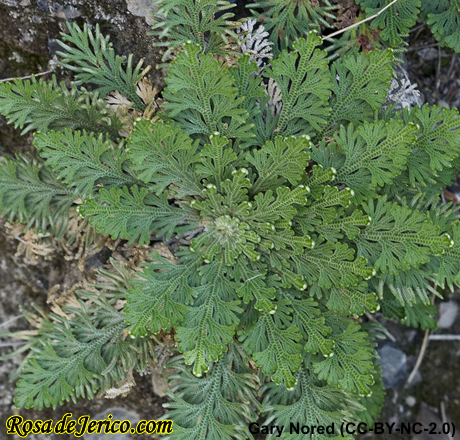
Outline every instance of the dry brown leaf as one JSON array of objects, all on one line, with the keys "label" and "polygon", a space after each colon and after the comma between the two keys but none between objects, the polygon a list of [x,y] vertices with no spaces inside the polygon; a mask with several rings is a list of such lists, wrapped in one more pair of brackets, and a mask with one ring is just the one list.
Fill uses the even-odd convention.
[{"label": "dry brown leaf", "polygon": [[156,98],[160,91],[158,87],[153,85],[147,78],[143,78],[137,83],[137,87],[136,91],[137,95],[141,98],[145,105],[147,105]]},{"label": "dry brown leaf", "polygon": [[131,107],[133,103],[130,101],[123,95],[118,91],[112,91],[105,99],[105,101],[116,109],[121,108],[127,108]]}]

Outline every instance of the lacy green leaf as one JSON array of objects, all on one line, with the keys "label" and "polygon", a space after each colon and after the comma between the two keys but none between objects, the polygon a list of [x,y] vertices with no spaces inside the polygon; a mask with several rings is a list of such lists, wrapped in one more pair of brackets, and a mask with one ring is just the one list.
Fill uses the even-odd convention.
[{"label": "lacy green leaf", "polygon": [[240,334],[240,338],[246,351],[251,354],[255,362],[262,370],[265,374],[270,376],[275,383],[279,385],[283,383],[286,388],[293,390],[297,382],[293,374],[301,368],[302,358],[301,352],[302,346],[299,342],[302,336],[297,327],[291,324],[288,305],[289,301],[282,300],[277,302],[277,309],[274,314],[262,312],[254,328],[243,330]]},{"label": "lacy green leaf", "polygon": [[127,146],[129,150],[129,157],[133,161],[135,170],[139,179],[151,185],[151,189],[160,193],[172,185],[180,198],[186,195],[199,194],[202,189],[199,180],[191,171],[190,165],[198,161],[197,152],[198,145],[186,133],[182,133],[179,127],[161,122],[154,124],[147,120],[137,121]]},{"label": "lacy green leaf", "polygon": [[[297,435],[295,431],[290,435],[289,431],[290,426],[328,426],[335,424],[333,435],[314,433],[311,438],[317,440],[345,438],[340,436],[339,424],[350,420],[354,420],[357,413],[363,408],[350,395],[334,386],[328,385],[325,381],[319,380],[317,375],[309,368],[303,366],[301,370],[295,374],[297,382],[294,391],[288,391],[272,383],[267,384],[263,389],[264,400],[262,406],[263,414],[268,417],[263,424],[273,424],[277,426],[284,426],[283,438],[300,440],[306,438],[300,429]],[[267,438],[274,439],[276,435],[272,435]]]},{"label": "lacy green leaf", "polygon": [[388,203],[385,197],[380,197],[375,203],[371,200],[364,207],[365,212],[371,217],[371,223],[355,240],[358,250],[358,254],[368,259],[370,263],[374,265],[377,270],[395,275],[402,271],[418,266],[429,261],[430,255],[440,255],[454,244],[449,234],[439,234],[439,227],[431,222],[426,215],[405,206],[399,206],[394,203]]},{"label": "lacy green leaf", "polygon": [[460,52],[460,4],[459,0],[440,0],[436,2],[432,2],[422,1],[422,10],[424,14],[428,16],[427,22],[430,27],[433,34],[442,46],[447,46],[453,48],[456,52]]},{"label": "lacy green leaf", "polygon": [[62,40],[57,40],[58,44],[63,48],[65,52],[56,52],[61,57],[60,64],[75,73],[76,85],[90,84],[95,85],[101,97],[105,98],[108,93],[117,91],[134,103],[132,106],[142,111],[148,103],[144,103],[137,93],[137,84],[147,72],[149,68],[142,71],[143,59],[133,68],[133,57],[131,53],[128,57],[116,55],[109,38],[102,35],[99,25],[97,23],[94,32],[85,23],[82,30],[76,23],[68,24],[68,33],[61,33]]},{"label": "lacy green leaf", "polygon": [[[180,208],[172,206],[168,203],[166,194],[159,196],[149,193],[147,189],[135,185],[129,188],[125,186],[121,189],[113,188],[109,191],[101,189],[96,199],[88,199],[77,209],[82,216],[90,216],[90,224],[103,234],[110,235],[113,239],[120,238],[125,239],[132,243],[136,241],[141,245],[150,242],[150,235],[156,231],[159,235],[166,234],[171,235],[179,224],[188,221],[187,212]],[[189,224],[190,229],[197,225]]]},{"label": "lacy green leaf", "polygon": [[64,236],[70,208],[79,196],[74,190],[66,187],[49,166],[45,165],[41,160],[24,155],[19,155],[14,159],[4,158],[0,165],[0,212],[4,215],[8,215],[9,221],[15,221],[26,224],[26,229],[33,226],[45,234],[49,226],[54,230],[58,238]]},{"label": "lacy green leaf", "polygon": [[333,331],[331,338],[335,343],[334,355],[328,357],[323,361],[314,363],[314,370],[319,379],[327,380],[328,384],[337,386],[347,392],[356,392],[363,396],[371,395],[371,391],[370,387],[375,383],[373,378],[374,368],[372,361],[374,350],[368,339],[367,333],[361,330],[360,325],[355,321],[343,317],[337,318],[337,315],[329,314],[326,319],[326,323],[332,327]]},{"label": "lacy green leaf", "polygon": [[34,136],[34,144],[41,153],[41,155],[57,174],[58,179],[64,179],[69,186],[75,186],[78,193],[88,196],[92,195],[98,185],[107,188],[122,186],[136,183],[137,180],[126,172],[128,159],[127,152],[120,148],[114,147],[112,143],[101,135],[96,137],[85,132],[73,131],[65,128],[64,132],[56,132],[52,131],[45,133],[38,132]]},{"label": "lacy green leaf", "polygon": [[313,32],[309,32],[307,39],[301,38],[293,44],[294,51],[288,52],[284,50],[278,59],[272,61],[272,67],[264,72],[264,76],[271,78],[276,82],[281,91],[282,107],[275,132],[284,136],[288,136],[302,133],[309,134],[318,129],[325,124],[330,111],[328,100],[330,96],[332,85],[325,74],[328,68],[328,63],[325,52],[317,48],[323,41]]},{"label": "lacy green leaf", "polygon": [[202,53],[202,48],[197,44],[185,43],[185,52],[181,52],[169,68],[169,74],[166,79],[167,87],[162,93],[167,102],[164,107],[167,111],[167,116],[176,121],[182,130],[190,134],[210,135],[216,132],[229,138],[237,138],[241,140],[252,137],[251,125],[246,123],[248,113],[243,107],[244,97],[238,97],[234,79],[227,67],[217,60],[210,54]]},{"label": "lacy green leaf", "polygon": [[[276,56],[281,50],[286,50],[292,46],[292,42],[297,40],[298,36],[307,34],[310,30],[315,29],[319,30],[320,26],[332,27],[326,19],[330,18],[334,19],[334,15],[329,12],[336,8],[327,0],[320,4],[315,4],[309,1],[303,2],[298,2],[294,0],[275,0],[265,1],[263,0],[245,5],[252,10],[253,16],[263,23],[265,29],[270,32],[269,41],[275,43],[274,51]],[[251,8],[256,8],[261,11],[260,13],[256,10]]]},{"label": "lacy green leaf", "polygon": [[41,79],[37,81],[33,76],[31,80],[24,80],[16,79],[12,82],[0,83],[0,113],[7,117],[9,122],[22,129],[22,135],[32,130],[39,130],[43,132],[50,130],[63,130],[67,128],[74,130],[86,130],[98,133],[108,133],[112,139],[118,138],[122,123],[116,114],[110,109],[109,105],[100,99],[98,94],[86,92],[83,88],[79,90],[74,86],[69,90],[64,83],[58,84],[55,78],[49,83]]},{"label": "lacy green leaf", "polygon": [[159,41],[154,41],[154,46],[163,46],[168,47],[161,60],[166,61],[173,51],[189,42],[200,45],[208,53],[224,53],[222,46],[228,42],[228,38],[234,35],[235,22],[229,20],[234,14],[227,11],[236,5],[224,0],[153,0],[153,7],[157,8],[154,15],[155,21],[152,27],[151,35],[155,36]]},{"label": "lacy green leaf", "polygon": [[391,3],[391,0],[357,0],[357,3],[361,5],[366,12],[367,17],[378,13],[379,15],[372,20],[371,24],[371,28],[376,29],[381,29],[380,36],[384,41],[388,41],[391,46],[396,47],[402,43],[402,36],[407,36],[411,28],[415,25],[417,17],[420,11],[421,0],[399,0],[393,5],[381,12],[383,8]]},{"label": "lacy green leaf", "polygon": [[228,352],[215,364],[206,376],[198,378],[191,373],[190,368],[185,366],[180,358],[173,359],[169,365],[175,372],[168,377],[172,384],[172,390],[167,394],[174,400],[165,404],[165,408],[170,409],[166,417],[173,420],[173,435],[165,438],[184,440],[201,440],[205,438],[229,440],[235,439],[240,440],[253,439],[252,435],[247,428],[249,422],[257,419],[255,408],[259,407],[256,398],[257,377],[247,365],[248,360],[240,348],[232,344]]}]

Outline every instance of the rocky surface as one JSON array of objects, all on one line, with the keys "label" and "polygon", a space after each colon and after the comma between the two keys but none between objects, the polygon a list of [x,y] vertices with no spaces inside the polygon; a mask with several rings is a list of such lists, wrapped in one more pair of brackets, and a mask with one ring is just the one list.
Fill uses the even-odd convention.
[{"label": "rocky surface", "polygon": [[397,347],[389,343],[381,345],[377,350],[380,358],[380,363],[382,367],[382,377],[385,388],[390,389],[397,388],[402,385],[407,378],[407,357],[405,353]]}]

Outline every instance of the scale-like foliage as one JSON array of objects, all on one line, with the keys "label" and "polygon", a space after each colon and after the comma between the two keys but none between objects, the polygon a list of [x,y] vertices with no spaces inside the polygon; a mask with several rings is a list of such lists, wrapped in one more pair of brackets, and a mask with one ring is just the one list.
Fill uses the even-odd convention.
[{"label": "scale-like foliage", "polygon": [[45,233],[49,225],[53,230],[60,224],[60,231],[55,231],[58,238],[65,233],[65,227],[69,209],[73,203],[79,196],[75,191],[65,186],[61,180],[53,173],[52,169],[41,161],[24,155],[17,155],[16,160],[5,158],[0,164],[0,210],[3,215],[9,215],[9,220],[27,224],[27,227],[33,226]]},{"label": "scale-like foliage", "polygon": [[111,188],[136,183],[136,179],[125,172],[127,159],[127,155],[123,148],[115,147],[109,140],[105,140],[102,134],[96,137],[85,132],[73,131],[65,128],[64,132],[58,132],[50,131],[46,133],[36,133],[34,137],[34,144],[41,153],[41,155],[57,174],[58,179],[63,179],[71,186],[75,186],[78,193],[86,196],[92,195],[96,186]]},{"label": "scale-like foliage", "polygon": [[152,189],[158,192],[164,191],[169,185],[174,184],[174,189],[180,198],[186,195],[200,194],[202,188],[198,180],[191,171],[190,165],[198,161],[197,152],[197,142],[193,142],[191,138],[174,125],[161,123],[153,124],[147,120],[143,120],[136,123],[136,127],[128,144],[130,151],[130,158],[134,163],[134,169],[139,179],[151,185]]},{"label": "scale-like foliage", "polygon": [[[99,284],[79,304],[50,320],[44,317],[38,339],[28,336],[32,351],[20,376],[18,405],[54,405],[111,387],[133,367],[144,369],[150,358],[151,341],[171,341],[170,350],[180,354],[172,363],[172,400],[167,417],[174,420],[174,438],[204,440],[252,438],[246,426],[257,419],[259,390],[263,396],[265,422],[281,425],[327,425],[376,418],[382,401],[382,386],[375,348],[376,331],[364,322],[381,308],[384,316],[414,326],[433,329],[435,309],[428,298],[460,283],[460,227],[454,207],[441,203],[440,193],[460,168],[460,125],[457,111],[428,106],[401,111],[386,102],[395,59],[391,50],[357,53],[329,64],[323,49],[328,45],[313,32],[294,38],[295,22],[281,39],[287,48],[267,65],[263,57],[269,55],[263,30],[258,31],[260,46],[246,44],[252,21],[237,31],[224,12],[231,5],[219,0],[157,0],[155,35],[172,38],[166,56],[177,54],[169,69],[158,113],[137,98],[137,83],[144,72],[129,59],[117,58],[101,32],[70,26],[71,35],[65,38],[65,65],[72,64],[79,80],[98,86],[103,96],[115,89],[133,103],[115,114],[93,93],[36,80],[0,85],[0,111],[25,131],[38,129],[34,142],[46,162],[6,159],[0,166],[0,207],[13,220],[65,233],[65,219],[72,204],[98,232],[136,247],[133,255],[143,256],[151,240],[165,242],[171,250],[152,255],[141,270],[127,269],[111,276],[112,286]],[[262,1],[273,29],[294,13],[323,14],[329,10],[329,2]],[[400,1],[380,15],[379,23],[388,23],[387,37],[394,43],[394,29],[404,33],[415,1]],[[339,432],[312,435],[316,439],[335,438]],[[377,9],[389,2],[361,0]]]},{"label": "scale-like foliage", "polygon": [[82,30],[77,24],[68,24],[68,33],[61,33],[62,40],[58,40],[58,44],[66,51],[57,53],[62,58],[61,65],[75,72],[76,84],[94,84],[103,98],[110,92],[117,91],[130,100],[136,109],[143,110],[146,104],[137,94],[137,84],[149,69],[142,71],[143,59],[133,68],[133,56],[116,56],[108,37],[103,37],[97,24],[94,32],[85,24]]},{"label": "scale-like foliage", "polygon": [[392,274],[396,274],[401,270],[407,270],[413,267],[417,267],[429,261],[429,254],[440,255],[455,243],[447,233],[440,235],[438,226],[432,223],[427,216],[417,211],[412,210],[406,206],[399,206],[387,202],[385,197],[377,199],[376,204],[372,200],[364,207],[365,211],[371,218],[371,224],[357,238],[358,254],[365,256],[378,270]]},{"label": "scale-like foliage", "polygon": [[342,287],[333,286],[330,292],[329,297],[326,305],[330,310],[357,315],[362,315],[367,310],[373,313],[378,311],[380,307],[376,293],[368,290],[367,282],[360,282],[357,286],[349,287],[342,286]]},{"label": "scale-like foliage", "polygon": [[447,46],[453,48],[456,52],[460,52],[460,0],[439,0],[435,2],[423,0],[422,3],[422,10],[425,16],[427,14],[427,22],[436,38],[442,46]]},{"label": "scale-like foliage", "polygon": [[167,102],[164,107],[168,110],[167,116],[176,121],[183,131],[192,134],[210,135],[216,132],[229,138],[236,138],[243,140],[254,135],[250,131],[251,125],[246,123],[247,113],[242,104],[244,97],[237,97],[237,89],[234,83],[233,77],[224,64],[213,58],[211,54],[202,53],[203,49],[199,44],[185,43],[185,50],[171,64],[166,82],[168,86],[162,93]]},{"label": "scale-like foliage", "polygon": [[356,392],[361,396],[371,395],[371,391],[369,387],[373,385],[374,381],[373,375],[374,371],[374,367],[371,360],[374,355],[374,351],[368,339],[366,332],[362,331],[358,323],[342,316],[329,313],[326,317],[326,323],[330,325],[333,331],[331,337],[335,344],[334,354],[319,362],[314,362],[314,370],[319,379],[324,379],[331,385],[335,385],[348,392]]},{"label": "scale-like foliage", "polygon": [[[385,290],[389,290],[402,304],[410,304],[419,301],[425,304],[430,303],[429,295],[435,294],[439,296],[439,294],[432,284],[436,281],[436,276],[425,267],[420,268],[412,268],[399,273],[396,275],[388,273],[383,274],[380,278],[372,281],[379,296],[382,297]],[[451,250],[447,249],[441,256],[441,258]]]},{"label": "scale-like foliage", "polygon": [[[345,392],[318,379],[317,375],[312,371],[310,363],[306,360],[301,370],[295,374],[296,380],[296,388],[290,392],[272,383],[266,385],[263,390],[264,396],[262,411],[267,417],[265,424],[273,424],[277,426],[284,427],[283,438],[300,440],[306,438],[300,429],[298,435],[294,431],[291,435],[288,430],[290,426],[329,426],[337,420],[344,422],[354,420],[358,412],[363,408]],[[348,438],[340,436],[339,426],[335,425],[334,432],[325,434],[314,433],[310,438],[319,440],[330,438]],[[267,438],[273,439],[276,435],[271,435]]]},{"label": "scale-like foliage", "polygon": [[320,6],[319,2],[308,0],[300,2],[296,0],[264,0],[251,3],[246,5],[247,8],[256,8],[261,11],[260,13],[254,9],[250,10],[258,20],[263,23],[266,30],[270,32],[269,41],[274,43],[275,54],[276,54],[291,47],[292,42],[296,40],[299,35],[304,35],[313,29],[319,30],[320,26],[332,27],[326,18],[335,18],[329,11],[336,9],[329,0],[325,0]]},{"label": "scale-like foliage", "polygon": [[[152,27],[152,35],[163,41],[154,42],[154,46],[164,46],[168,47],[163,56],[163,62],[167,59],[173,51],[189,42],[198,44],[210,53],[223,53],[221,46],[228,42],[228,37],[235,34],[228,28],[233,24],[229,19],[235,15],[226,11],[236,6],[227,0],[153,0],[153,7],[157,8],[155,15],[156,22]],[[165,19],[169,25],[165,27]]]},{"label": "scale-like foliage", "polygon": [[275,80],[281,91],[282,107],[275,132],[285,136],[302,133],[310,134],[324,125],[330,112],[328,101],[331,91],[332,85],[325,74],[328,70],[328,63],[325,52],[317,48],[323,42],[312,30],[305,39],[301,38],[293,44],[294,51],[289,52],[284,51],[278,59],[272,61],[272,68],[264,73],[264,75]]},{"label": "scale-like foliage", "polygon": [[333,82],[331,104],[332,110],[328,118],[327,131],[340,124],[351,123],[357,125],[372,120],[376,112],[387,101],[387,94],[393,72],[392,63],[394,59],[393,52],[390,48],[382,52],[372,51],[368,53],[361,53],[355,56],[346,56],[335,61],[331,67],[331,78]]},{"label": "scale-like foliage", "polygon": [[73,305],[64,307],[60,314],[52,313],[50,317],[42,316],[41,325],[21,374],[21,378],[17,386],[17,396],[14,403],[19,406],[44,408],[51,406],[55,408],[67,401],[75,402],[78,397],[94,398],[96,392],[114,388],[118,382],[124,379],[132,368],[145,369],[153,351],[152,341],[148,339],[126,339],[125,334],[126,324],[124,314],[114,307],[116,301],[125,298],[131,277],[122,266],[116,266],[118,271],[113,274],[102,274],[104,283],[97,286],[97,293],[89,291],[78,293],[87,301],[80,300]]},{"label": "scale-like foliage", "polygon": [[460,125],[460,120],[457,109],[448,109],[440,107],[425,105],[421,108],[416,107],[409,112],[404,112],[404,118],[406,123],[412,122],[417,124],[420,129],[416,132],[417,138],[414,145],[414,149],[408,157],[407,164],[407,171],[409,183],[413,186],[425,186],[435,182],[442,171],[451,167],[453,160],[460,156],[460,146],[459,148],[460,136],[456,130]]},{"label": "scale-like foliage", "polygon": [[227,349],[227,345],[232,341],[236,326],[239,322],[238,313],[243,312],[239,306],[240,302],[234,291],[233,285],[225,276],[225,266],[222,259],[209,265],[202,269],[202,285],[196,287],[197,295],[193,305],[187,311],[184,324],[177,331],[177,337],[179,341],[178,349],[184,353],[185,364],[194,365],[193,372],[196,376],[201,377],[203,373],[209,370],[206,360],[216,362]]},{"label": "scale-like foliage", "polygon": [[10,83],[0,83],[0,112],[8,118],[9,122],[22,129],[24,134],[31,130],[39,130],[45,132],[49,130],[62,130],[66,128],[77,130],[85,129],[89,131],[107,133],[114,139],[118,138],[122,125],[118,117],[104,101],[100,100],[98,93],[88,93],[83,89],[79,90],[74,86],[69,91],[63,83],[58,84],[55,78],[47,84],[43,79],[37,80],[33,76],[30,81],[17,79]]},{"label": "scale-like foliage", "polygon": [[129,329],[130,334],[144,336],[150,333],[157,334],[163,329],[167,331],[182,324],[187,310],[187,305],[193,304],[193,298],[197,296],[197,292],[187,284],[187,280],[190,275],[190,267],[178,264],[174,264],[155,254],[156,263],[146,263],[140,275],[141,279],[133,282],[136,287],[130,290],[127,296],[127,305],[125,309],[127,322],[132,325]]},{"label": "scale-like foliage", "polygon": [[[109,191],[101,189],[96,199],[88,199],[77,209],[82,216],[90,216],[90,223],[100,232],[106,235],[111,235],[114,239],[119,238],[126,239],[131,243],[137,241],[141,244],[150,242],[150,234],[156,231],[160,234],[172,235],[174,229],[178,224],[186,222],[189,218],[186,211],[180,208],[172,206],[168,203],[167,194],[157,196],[150,193],[146,188],[135,185],[131,187],[113,188]],[[193,225],[188,225],[192,229]]]},{"label": "scale-like foliage", "polygon": [[174,419],[174,432],[170,439],[189,440],[216,439],[231,440],[235,439],[240,440],[253,439],[252,435],[247,430],[247,423],[256,419],[255,409],[258,405],[254,397],[254,393],[258,383],[257,377],[247,365],[248,360],[241,348],[233,344],[227,353],[214,365],[208,377],[198,378],[193,375],[180,358],[173,359],[169,365],[174,368],[175,373],[169,377],[173,385],[170,395],[174,401],[164,405],[169,411],[166,417]]},{"label": "scale-like foliage", "polygon": [[331,328],[325,324],[325,319],[317,303],[311,298],[305,299],[296,291],[284,292],[282,294],[292,302],[293,323],[301,332],[306,351],[316,354],[320,351],[325,357],[332,356],[335,345],[334,341],[327,336],[331,333]]},{"label": "scale-like foliage", "polygon": [[256,150],[246,156],[246,160],[254,166],[257,171],[258,177],[255,181],[251,189],[254,192],[260,191],[273,190],[283,185],[288,181],[292,185],[299,184],[310,159],[309,151],[312,144],[306,135],[298,139],[293,136],[288,139],[283,139],[280,137],[276,137],[273,142],[268,140],[262,149]]},{"label": "scale-like foliage", "polygon": [[440,286],[444,289],[447,285],[452,292],[454,289],[454,284],[456,285],[460,284],[460,272],[458,269],[460,262],[460,226],[456,221],[452,227],[452,234],[453,246],[446,250],[440,255],[435,257],[434,261],[436,273],[436,284]]},{"label": "scale-like foliage", "polygon": [[361,256],[355,259],[355,252],[345,244],[338,243],[334,244],[325,242],[318,245],[314,248],[306,251],[301,256],[297,256],[292,258],[296,267],[297,272],[304,276],[308,284],[313,286],[312,292],[320,296],[321,288],[329,289],[333,286],[355,286],[360,278],[369,279],[376,273],[372,267],[368,267],[368,261]]},{"label": "scale-like foliage", "polygon": [[391,185],[393,178],[399,175],[406,165],[407,158],[416,139],[414,134],[417,130],[417,126],[412,123],[405,126],[400,122],[394,121],[387,123],[381,121],[371,124],[365,123],[356,130],[350,124],[347,129],[341,128],[340,135],[335,138],[339,148],[345,154],[345,161],[337,170],[337,180],[346,184],[356,192],[361,200],[374,193],[376,187],[381,187],[385,185]]},{"label": "scale-like foliage", "polygon": [[253,357],[256,363],[262,370],[266,374],[272,376],[273,381],[279,385],[283,383],[288,390],[293,390],[297,382],[293,374],[301,368],[302,359],[301,350],[302,346],[299,342],[302,336],[297,327],[291,324],[289,315],[288,300],[277,301],[277,308],[276,313],[272,314],[262,312],[254,328],[250,329],[250,335],[247,328],[242,334],[241,338],[244,342],[243,346]]},{"label": "scale-like foliage", "polygon": [[366,15],[370,16],[379,13],[378,17],[373,20],[371,25],[372,29],[381,29],[380,36],[384,41],[388,41],[391,46],[395,47],[401,44],[403,36],[407,36],[411,27],[415,24],[417,16],[420,12],[421,0],[399,0],[394,4],[382,12],[380,12],[384,7],[390,4],[392,0],[356,0],[366,12]]}]

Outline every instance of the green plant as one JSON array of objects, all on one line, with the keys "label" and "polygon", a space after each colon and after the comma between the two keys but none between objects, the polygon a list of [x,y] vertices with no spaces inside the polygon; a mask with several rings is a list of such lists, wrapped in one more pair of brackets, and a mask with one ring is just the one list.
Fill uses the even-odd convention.
[{"label": "green plant", "polygon": [[[274,53],[287,48],[299,36],[304,36],[309,30],[316,29],[344,28],[362,22],[360,25],[346,32],[332,47],[341,47],[346,50],[356,51],[356,46],[363,45],[366,50],[388,46],[396,48],[404,44],[404,39],[419,18],[428,24],[433,34],[442,46],[447,46],[460,53],[460,3],[456,0],[452,1],[448,0],[435,1],[427,0],[351,0],[343,6],[333,6],[329,1],[309,0],[304,1],[294,0],[264,0],[247,5],[256,19],[263,23],[267,29],[271,31],[270,40],[275,43]],[[375,17],[370,23],[364,20],[371,17]]]},{"label": "green plant", "polygon": [[[428,106],[399,111],[386,102],[395,60],[391,49],[342,57],[330,64],[314,30],[295,42],[264,68],[257,65],[257,53],[240,53],[238,47],[245,39],[228,19],[213,19],[207,8],[231,6],[219,1],[159,2],[167,22],[153,26],[178,54],[169,66],[161,111],[152,117],[151,102],[139,101],[142,72],[101,49],[109,43],[100,33],[69,25],[70,36],[63,36],[63,63],[73,69],[78,80],[102,86],[102,90],[89,92],[33,80],[0,85],[0,111],[19,128],[35,129],[34,144],[42,158],[9,159],[0,165],[0,206],[4,215],[58,236],[70,210],[77,210],[99,233],[132,243],[149,244],[153,235],[170,241],[182,237],[180,250],[168,257],[154,254],[137,273],[113,262],[112,270],[101,273],[106,280],[77,293],[79,300],[51,320],[44,313],[37,337],[26,336],[31,350],[19,375],[17,406],[51,406],[111,389],[134,368],[143,371],[155,356],[155,348],[166,333],[175,338],[171,397],[168,416],[174,419],[174,438],[252,438],[246,427],[261,414],[269,423],[336,424],[334,435],[318,434],[315,439],[335,436],[341,421],[370,420],[378,416],[384,394],[375,349],[375,330],[363,323],[359,316],[382,309],[385,315],[425,329],[435,325],[429,294],[460,284],[460,226],[454,208],[439,202],[443,187],[453,180],[460,164],[458,111]],[[189,19],[191,10],[203,21],[196,29],[190,24],[190,43],[167,20]],[[116,111],[99,98],[115,92],[120,104]],[[60,124],[53,112],[58,107],[73,124]],[[209,29],[212,45],[198,38],[197,29]],[[97,61],[105,66],[96,72],[87,67]],[[29,101],[37,107],[35,113],[27,110]]]},{"label": "green plant", "polygon": [[423,15],[427,18],[427,22],[436,38],[442,46],[447,46],[453,48],[456,52],[460,52],[460,2],[456,0],[449,1],[443,0],[436,2],[431,2],[424,0],[422,2],[422,9]]}]

